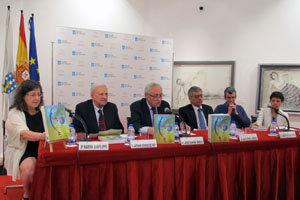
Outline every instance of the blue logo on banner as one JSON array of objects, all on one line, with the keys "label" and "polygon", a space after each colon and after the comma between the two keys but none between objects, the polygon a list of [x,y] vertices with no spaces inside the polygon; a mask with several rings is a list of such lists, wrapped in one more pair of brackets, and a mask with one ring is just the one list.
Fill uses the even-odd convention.
[{"label": "blue logo on banner", "polygon": [[133,95],[133,97],[136,97],[137,96],[135,92]]},{"label": "blue logo on banner", "polygon": [[122,63],[121,68],[124,69],[125,67],[124,63],[123,65]]},{"label": "blue logo on banner", "polygon": [[135,41],[138,41],[138,37],[135,37]]},{"label": "blue logo on banner", "polygon": [[93,43],[92,41],[91,46],[94,47],[95,45],[94,41]]},{"label": "blue logo on banner", "polygon": [[122,45],[122,48],[123,50],[127,48],[126,47],[125,45]]},{"label": "blue logo on banner", "polygon": [[154,49],[150,48],[150,52],[152,52],[152,50]]},{"label": "blue logo on banner", "polygon": [[133,78],[136,79],[137,77],[137,75],[134,75]]},{"label": "blue logo on banner", "polygon": [[77,74],[74,72],[72,72],[72,76],[75,76]]},{"label": "blue logo on banner", "polygon": [[121,88],[124,88],[126,86],[123,84],[121,84]]},{"label": "blue logo on banner", "polygon": [[76,55],[76,51],[72,51],[72,55]]},{"label": "blue logo on banner", "polygon": [[59,105],[60,105],[63,103],[61,102],[56,103]]},{"label": "blue logo on banner", "polygon": [[72,92],[72,96],[76,96],[76,93],[74,92]]},{"label": "blue logo on banner", "polygon": [[57,84],[59,85],[57,86],[61,86],[61,82],[59,80]]},{"label": "blue logo on banner", "polygon": [[105,52],[104,57],[107,58],[108,56],[107,52],[106,54]]},{"label": "blue logo on banner", "polygon": [[94,86],[94,82],[91,82],[90,85],[93,86]]},{"label": "blue logo on banner", "polygon": [[136,56],[134,56],[134,60],[137,60],[138,57]]},{"label": "blue logo on banner", "polygon": [[165,77],[161,76],[161,80],[164,80],[164,78]]},{"label": "blue logo on banner", "polygon": [[58,60],[57,63],[59,65],[61,65],[61,60]]},{"label": "blue logo on banner", "polygon": [[76,30],[72,30],[72,34],[75,35],[76,34]]},{"label": "blue logo on banner", "polygon": [[94,67],[95,65],[96,64],[92,62],[91,65],[91,67]]},{"label": "blue logo on banner", "polygon": [[161,62],[164,62],[166,60],[163,58],[161,58]]},{"label": "blue logo on banner", "polygon": [[162,44],[165,44],[165,42],[166,41],[162,40]]},{"label": "blue logo on banner", "polygon": [[108,76],[107,72],[106,74],[105,72],[104,77],[107,78]]},{"label": "blue logo on banner", "polygon": [[105,38],[108,38],[110,36],[107,34],[105,34]]},{"label": "blue logo on banner", "polygon": [[122,102],[121,105],[121,107],[124,107],[125,104]]},{"label": "blue logo on banner", "polygon": [[151,70],[153,69],[151,65],[149,68],[150,71],[153,71]]},{"label": "blue logo on banner", "polygon": [[57,42],[59,43],[57,44],[61,44],[61,40],[59,38]]}]

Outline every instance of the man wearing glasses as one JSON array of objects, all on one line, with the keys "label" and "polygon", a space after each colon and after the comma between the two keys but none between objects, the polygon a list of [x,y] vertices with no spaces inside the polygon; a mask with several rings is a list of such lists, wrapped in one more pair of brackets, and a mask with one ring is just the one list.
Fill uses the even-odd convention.
[{"label": "man wearing glasses", "polygon": [[231,121],[235,121],[237,128],[242,128],[249,127],[250,125],[250,120],[247,115],[245,111],[241,105],[237,105],[235,102],[236,98],[236,90],[232,87],[227,87],[224,91],[224,98],[226,102],[223,104],[219,105],[215,108],[214,113],[218,113],[229,114],[231,117]]},{"label": "man wearing glasses", "polygon": [[170,109],[170,107],[169,103],[163,100],[162,99],[163,95],[162,92],[162,88],[159,84],[155,83],[149,83],[145,88],[144,95],[145,93],[145,98],[142,98],[142,99],[135,102],[130,105],[131,116],[131,120],[130,121],[133,125],[135,129],[136,132],[145,133],[152,135],[154,134],[153,119],[154,121],[154,114],[165,114],[165,110],[166,108]]},{"label": "man wearing glasses", "polygon": [[189,99],[191,104],[189,104],[183,107],[179,108],[179,114],[184,120],[191,128],[192,130],[196,129],[201,130],[207,130],[208,120],[208,114],[212,114],[213,110],[211,106],[203,104],[203,93],[201,88],[196,86],[194,86],[189,89],[188,94]]}]

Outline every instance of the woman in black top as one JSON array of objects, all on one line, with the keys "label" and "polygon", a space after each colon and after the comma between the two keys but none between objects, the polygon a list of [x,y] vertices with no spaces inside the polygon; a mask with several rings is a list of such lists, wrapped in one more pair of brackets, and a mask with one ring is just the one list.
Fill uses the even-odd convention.
[{"label": "woman in black top", "polygon": [[[22,83],[18,88],[14,99],[14,103],[11,108],[6,125],[7,132],[8,138],[8,146],[7,150],[10,157],[9,163],[8,164],[9,168],[15,168],[17,163],[18,163],[20,169],[21,177],[22,182],[24,186],[24,192],[23,199],[29,199],[31,185],[35,169],[38,150],[39,140],[45,140],[46,136],[44,129],[42,117],[40,107],[43,103],[42,90],[41,85],[37,81],[27,80]],[[8,169],[9,172],[14,170]],[[12,173],[13,179],[15,175]],[[15,147],[17,143],[19,146]]]}]

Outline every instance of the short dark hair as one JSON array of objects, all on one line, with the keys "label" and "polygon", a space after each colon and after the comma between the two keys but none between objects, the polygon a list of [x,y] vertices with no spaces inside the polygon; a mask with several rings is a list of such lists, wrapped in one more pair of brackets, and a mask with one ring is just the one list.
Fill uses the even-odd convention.
[{"label": "short dark hair", "polygon": [[276,91],[272,92],[272,94],[270,96],[270,102],[272,98],[278,98],[283,102],[284,101],[284,97],[282,93],[278,91]]},{"label": "short dark hair", "polygon": [[197,86],[192,86],[188,91],[188,96],[191,97],[193,96],[193,92],[198,92],[203,90],[199,87]]},{"label": "short dark hair", "polygon": [[[26,104],[24,98],[27,93],[31,91],[39,88],[42,95],[42,88],[39,82],[31,80],[27,80],[23,82],[22,82],[18,88],[17,87],[16,93],[14,98],[14,102],[12,106],[9,108],[15,108],[21,111],[27,111],[27,109],[28,109]],[[40,104],[37,109],[39,109],[42,104],[43,106],[43,96],[41,96],[40,103]]]},{"label": "short dark hair", "polygon": [[227,93],[230,94],[236,93],[236,90],[232,87],[227,87],[224,91],[224,96],[225,98]]}]

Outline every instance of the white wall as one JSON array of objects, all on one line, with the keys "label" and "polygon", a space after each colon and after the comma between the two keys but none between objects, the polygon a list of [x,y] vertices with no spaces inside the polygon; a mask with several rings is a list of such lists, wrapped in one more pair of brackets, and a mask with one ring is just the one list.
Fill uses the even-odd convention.
[{"label": "white wall", "polygon": [[[236,74],[235,85],[238,95],[238,101],[245,106],[248,116],[255,113],[258,78],[258,64],[267,63],[300,63],[300,13],[298,9],[300,5],[300,1],[294,0],[204,0],[200,1],[196,0],[143,0],[29,0],[9,1],[1,0],[0,5],[0,63],[3,63],[4,33],[4,28],[7,4],[11,5],[12,9],[13,26],[15,39],[14,44],[14,51],[16,55],[19,20],[19,10],[23,8],[26,26],[31,13],[35,13],[35,26],[41,81],[44,88],[46,103],[51,103],[51,42],[55,40],[55,26],[62,26],[101,30],[125,33],[165,37],[172,37],[174,41],[174,61],[213,61],[236,60]],[[292,116],[292,125],[300,127],[300,117]],[[204,10],[200,11],[198,6],[203,6]],[[26,37],[30,36],[27,30]]]}]

